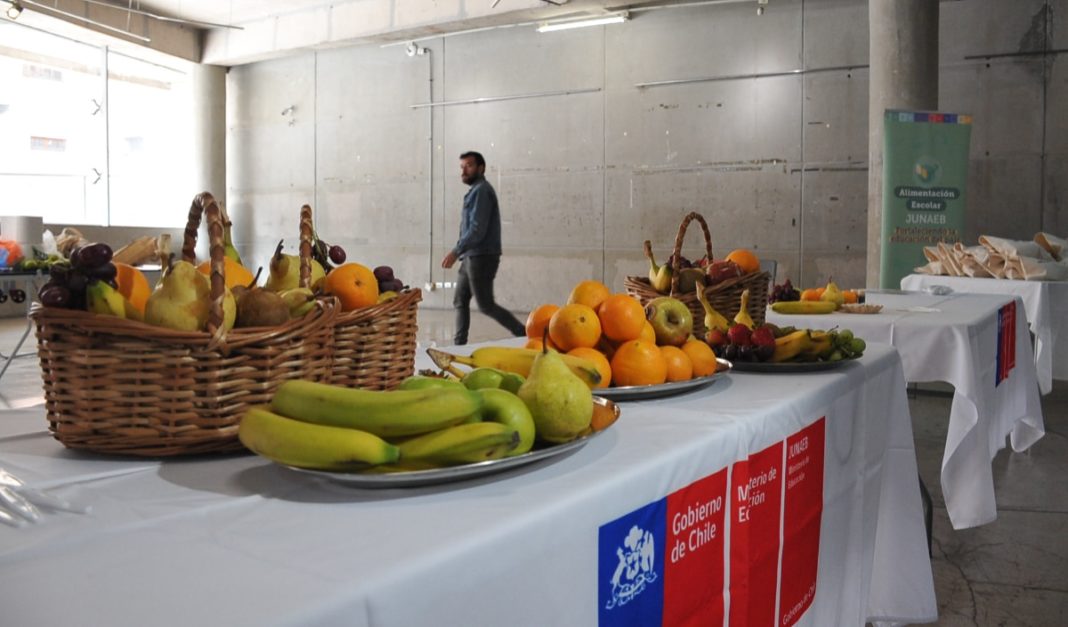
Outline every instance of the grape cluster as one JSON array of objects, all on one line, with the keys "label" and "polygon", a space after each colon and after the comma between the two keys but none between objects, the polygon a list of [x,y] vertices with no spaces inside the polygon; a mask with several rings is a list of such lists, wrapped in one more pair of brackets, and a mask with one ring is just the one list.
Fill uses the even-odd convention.
[{"label": "grape cluster", "polygon": [[52,264],[50,268],[50,279],[41,288],[38,293],[38,298],[44,306],[74,309],[86,309],[86,288],[90,282],[97,280],[104,281],[113,287],[118,287],[115,281],[117,270],[112,261],[113,250],[106,243],[93,243],[72,250],[69,261],[62,261]]},{"label": "grape cluster", "polygon": [[794,287],[788,277],[782,285],[774,285],[768,299],[769,303],[781,301],[801,301],[801,293]]},{"label": "grape cluster", "polygon": [[316,235],[313,242],[312,249],[312,257],[321,264],[325,271],[331,270],[334,266],[344,264],[347,257],[345,250],[341,247],[337,245],[331,245],[325,242]]}]

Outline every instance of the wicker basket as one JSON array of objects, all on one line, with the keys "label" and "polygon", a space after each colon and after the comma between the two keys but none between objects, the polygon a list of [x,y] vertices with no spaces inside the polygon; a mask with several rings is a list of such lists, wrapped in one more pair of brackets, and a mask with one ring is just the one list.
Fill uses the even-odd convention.
[{"label": "wicker basket", "polygon": [[[268,402],[280,383],[293,378],[329,382],[332,362],[331,340],[338,308],[335,300],[323,300],[305,316],[278,326],[225,330],[221,328],[224,287],[224,256],[220,210],[210,194],[197,195],[190,208],[182,258],[191,262],[201,215],[207,220],[211,257],[212,315],[207,332],[181,332],[121,318],[34,304],[30,316],[35,324],[48,419],[53,436],[67,447],[105,453],[157,457],[241,450],[237,436],[238,423],[247,406]],[[310,253],[310,231],[302,222],[302,252]],[[302,260],[302,277],[310,277],[310,261],[305,253]]]},{"label": "wicker basket", "polygon": [[405,290],[393,299],[368,307],[340,313],[335,320],[333,355],[334,361],[332,384],[376,390],[393,389],[414,372],[418,304],[421,300],[421,291],[416,288]]},{"label": "wicker basket", "polygon": [[[705,293],[711,305],[730,321],[740,310],[740,296],[745,289],[749,290],[748,312],[756,324],[764,324],[768,297],[770,275],[763,271],[757,271],[735,278],[729,279],[705,288]],[[679,294],[679,262],[683,240],[690,222],[696,219],[701,227],[705,242],[706,256],[709,261],[713,260],[711,237],[706,221],[699,213],[691,212],[681,222],[675,241],[672,259],[672,277],[670,295],[686,304],[694,315],[694,334],[702,338],[707,330],[704,324],[704,309],[696,293]],[[663,296],[652,287],[647,277],[627,276],[623,282],[628,293],[637,298],[644,305],[656,297]]]}]

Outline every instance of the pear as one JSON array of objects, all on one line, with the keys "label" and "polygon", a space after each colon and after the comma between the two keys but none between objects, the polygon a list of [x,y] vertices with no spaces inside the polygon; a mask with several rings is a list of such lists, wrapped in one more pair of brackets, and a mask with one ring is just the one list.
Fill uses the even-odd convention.
[{"label": "pear", "polygon": [[310,311],[315,305],[315,297],[313,291],[309,288],[301,288],[297,287],[280,292],[279,295],[286,304],[291,318],[298,318],[302,317]]},{"label": "pear", "polygon": [[[300,256],[282,253],[283,242],[280,241],[270,263],[270,275],[265,285],[266,289],[275,292],[280,292],[298,287],[300,274]],[[325,276],[325,270],[318,261],[311,259],[311,289],[317,289]]]},{"label": "pear", "polygon": [[240,327],[252,327],[277,326],[286,323],[290,318],[290,307],[278,293],[253,285],[242,292],[241,297],[237,302],[237,308],[235,326]]},{"label": "pear", "polygon": [[198,272],[193,264],[182,260],[171,264],[168,270],[161,278],[159,283],[146,302],[145,313],[145,322],[181,331],[199,331],[205,328],[211,310],[210,293],[210,285],[208,277]]},{"label": "pear", "polygon": [[821,301],[832,302],[839,306],[843,304],[845,300],[844,294],[836,284],[835,282],[829,281],[820,298]]},{"label": "pear", "polygon": [[558,353],[543,348],[542,353],[536,356],[526,380],[519,388],[517,394],[524,402],[530,411],[534,420],[538,437],[548,442],[561,443],[573,440],[589,428],[593,414],[592,392],[585,382],[573,373]]}]

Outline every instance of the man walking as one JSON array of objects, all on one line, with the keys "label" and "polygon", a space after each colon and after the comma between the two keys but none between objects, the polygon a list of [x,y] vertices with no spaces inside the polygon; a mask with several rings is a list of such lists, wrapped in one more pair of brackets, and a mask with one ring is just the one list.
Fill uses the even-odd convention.
[{"label": "man walking", "polygon": [[480,153],[472,151],[460,155],[461,181],[470,186],[464,197],[459,239],[456,245],[442,260],[442,267],[449,270],[457,260],[461,260],[453,304],[456,309],[456,327],[453,344],[462,345],[467,343],[470,323],[470,301],[473,294],[480,310],[517,336],[525,335],[525,327],[515,316],[494,301],[493,284],[502,254],[500,214],[495,190],[485,178],[485,160]]}]

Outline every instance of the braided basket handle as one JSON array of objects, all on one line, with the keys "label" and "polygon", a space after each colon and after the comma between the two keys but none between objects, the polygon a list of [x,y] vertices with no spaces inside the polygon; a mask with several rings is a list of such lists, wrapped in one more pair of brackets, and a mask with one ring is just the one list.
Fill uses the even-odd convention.
[{"label": "braided basket handle", "polygon": [[225,296],[225,254],[223,234],[223,221],[221,211],[214,197],[209,192],[202,192],[193,199],[189,211],[183,240],[182,255],[183,260],[195,265],[195,248],[202,215],[206,221],[208,234],[210,265],[209,279],[211,287],[210,298],[212,303],[208,323],[208,332],[219,337],[223,321],[223,303]]},{"label": "braided basket handle", "polygon": [[307,288],[311,286],[311,263],[313,232],[312,209],[307,203],[300,208],[300,216],[299,233],[300,237],[299,248],[300,269],[299,280],[299,286],[303,288]]},{"label": "braided basket handle", "polygon": [[702,215],[696,212],[691,212],[684,217],[681,223],[675,239],[673,254],[670,259],[672,266],[672,275],[670,292],[670,296],[675,297],[678,291],[680,268],[681,249],[686,231],[690,223],[696,219],[701,227],[705,243],[706,257],[710,263],[713,258],[711,238],[710,232],[706,222]]}]

